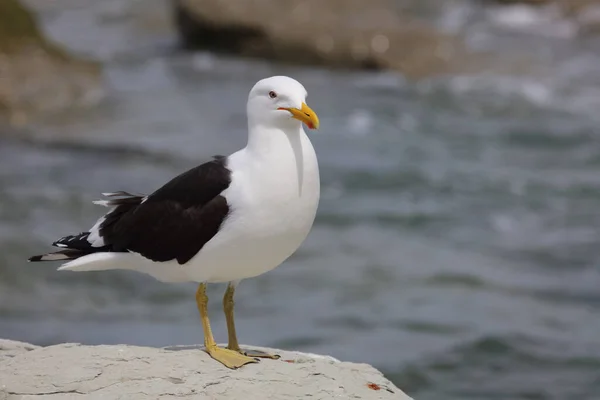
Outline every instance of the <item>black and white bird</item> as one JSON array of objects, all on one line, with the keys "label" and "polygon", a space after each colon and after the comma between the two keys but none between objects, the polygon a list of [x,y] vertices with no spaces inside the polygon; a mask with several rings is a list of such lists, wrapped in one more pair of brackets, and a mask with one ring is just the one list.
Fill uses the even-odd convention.
[{"label": "black and white bird", "polygon": [[[254,277],[274,269],[295,252],[306,238],[314,222],[320,195],[320,184],[317,158],[313,147],[303,128],[303,122],[311,129],[319,128],[319,118],[305,103],[307,92],[301,83],[289,77],[277,76],[258,81],[250,91],[247,103],[248,139],[246,147],[226,157],[219,156],[176,177],[148,196],[132,195],[126,192],[103,193],[107,199],[94,202],[112,209],[85,232],[64,237],[52,244],[62,249],[52,253],[31,257],[30,261],[67,261],[58,269],[62,271],[92,271],[116,269],[134,270],[148,274],[163,282],[199,282],[196,299],[203,326],[206,351],[215,359],[230,368],[238,368],[246,364],[259,361],[255,357],[278,358],[267,353],[244,351],[238,345],[233,316],[233,298],[236,285],[243,279]],[[218,348],[211,332],[207,311],[206,283],[229,282],[223,301],[229,339],[227,348]]]}]

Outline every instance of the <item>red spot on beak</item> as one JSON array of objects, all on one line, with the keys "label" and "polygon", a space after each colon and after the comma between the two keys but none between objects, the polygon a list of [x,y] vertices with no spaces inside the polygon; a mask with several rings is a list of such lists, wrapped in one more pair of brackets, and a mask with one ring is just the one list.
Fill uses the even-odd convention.
[{"label": "red spot on beak", "polygon": [[382,388],[378,385],[374,383],[370,382],[368,384],[367,382],[367,387],[372,390],[376,390],[377,391],[381,389]]}]

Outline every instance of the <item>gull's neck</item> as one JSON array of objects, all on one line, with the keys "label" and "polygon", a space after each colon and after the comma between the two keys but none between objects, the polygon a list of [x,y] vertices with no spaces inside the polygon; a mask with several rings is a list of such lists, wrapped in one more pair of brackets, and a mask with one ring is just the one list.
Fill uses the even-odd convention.
[{"label": "gull's neck", "polygon": [[249,134],[246,149],[253,154],[259,156],[273,156],[287,148],[295,149],[300,143],[301,136],[305,134],[300,121],[291,121],[290,125],[282,126],[269,126],[254,124],[249,124],[248,130]]},{"label": "gull's neck", "polygon": [[287,175],[290,173],[296,175],[298,184],[297,189],[301,196],[304,180],[305,160],[306,152],[303,145],[303,141],[310,146],[310,141],[304,139],[306,135],[301,123],[295,124],[284,127],[249,126],[249,133],[248,142],[245,150],[250,159],[255,161],[255,165],[260,165],[259,170],[266,169],[281,175]]}]

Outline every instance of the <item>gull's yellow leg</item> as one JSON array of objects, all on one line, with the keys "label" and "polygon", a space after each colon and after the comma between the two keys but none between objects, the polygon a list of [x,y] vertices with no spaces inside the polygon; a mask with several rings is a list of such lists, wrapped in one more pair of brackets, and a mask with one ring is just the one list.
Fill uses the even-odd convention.
[{"label": "gull's yellow leg", "polygon": [[227,328],[228,332],[228,344],[227,348],[236,351],[241,352],[237,338],[237,335],[234,320],[234,297],[235,287],[230,283],[227,288],[223,298],[223,307],[226,319]]},{"label": "gull's yellow leg", "polygon": [[228,344],[227,348],[250,357],[255,357],[275,359],[279,359],[280,355],[273,355],[257,350],[242,350],[239,345],[236,332],[234,320],[234,299],[235,285],[231,283],[228,286],[223,299],[223,306],[227,324],[228,334]]},{"label": "gull's yellow leg", "polygon": [[206,294],[206,284],[200,284],[196,293],[196,299],[197,305],[201,318],[204,334],[204,342],[207,353],[214,359],[218,361],[228,368],[236,369],[241,367],[246,364],[258,362],[258,360],[235,351],[218,347],[215,341],[212,333],[208,316],[208,311],[207,306],[208,302],[208,298]]}]

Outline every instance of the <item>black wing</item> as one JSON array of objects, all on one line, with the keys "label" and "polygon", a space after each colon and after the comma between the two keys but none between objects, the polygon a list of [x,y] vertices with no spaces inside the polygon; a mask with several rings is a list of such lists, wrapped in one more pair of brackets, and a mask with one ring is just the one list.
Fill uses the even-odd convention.
[{"label": "black wing", "polygon": [[136,252],[151,260],[162,262],[176,259],[179,264],[186,263],[199,252],[202,248],[218,231],[229,212],[229,206],[226,199],[221,194],[231,183],[231,172],[226,166],[226,157],[218,156],[211,161],[189,170],[176,177],[147,197],[131,195],[125,192],[106,193],[107,197],[122,197],[102,202],[115,208],[101,219],[102,222],[89,232],[84,232],[59,239],[53,244],[64,249],[58,252],[30,258],[30,261],[39,261],[63,259],[72,259],[95,252]]},{"label": "black wing", "polygon": [[231,173],[225,165],[225,157],[218,157],[211,161],[189,170],[173,179],[137,205],[127,205],[119,206],[106,216],[99,228],[99,235],[106,245],[110,245],[112,251],[133,251],[154,261],[167,261],[176,259],[180,265],[188,262],[218,231],[229,210],[227,200],[221,194],[231,183]]}]

